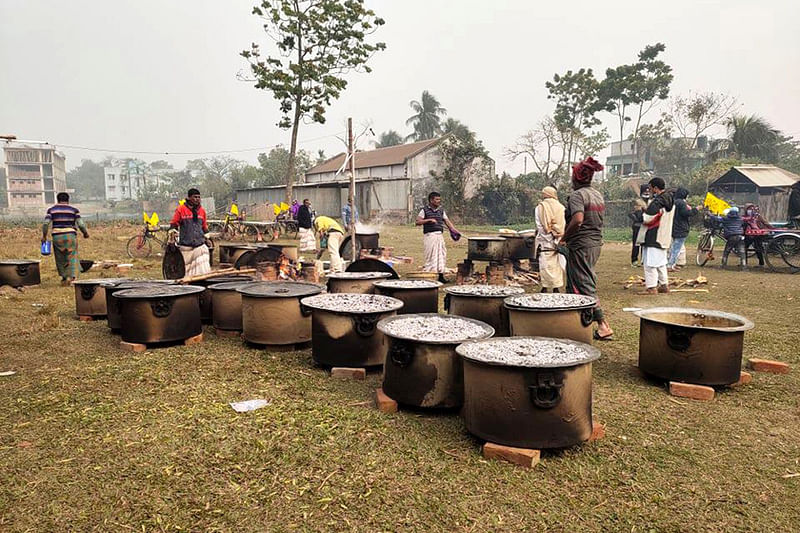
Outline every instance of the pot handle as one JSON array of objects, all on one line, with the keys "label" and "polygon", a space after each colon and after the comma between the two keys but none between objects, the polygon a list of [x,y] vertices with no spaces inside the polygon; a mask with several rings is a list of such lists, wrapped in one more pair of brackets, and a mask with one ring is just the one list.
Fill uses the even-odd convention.
[{"label": "pot handle", "polygon": [[301,300],[306,296],[300,296],[299,298],[298,296],[298,301],[301,314],[303,317],[307,317],[311,315],[313,310],[309,307],[303,304],[302,304]]},{"label": "pot handle", "polygon": [[667,327],[667,344],[672,349],[679,352],[685,352],[691,347],[691,342],[692,332],[684,328],[676,327]]},{"label": "pot handle", "polygon": [[532,249],[535,245],[535,238],[534,236],[530,236],[523,239],[526,246],[527,247]]},{"label": "pot handle", "polygon": [[444,303],[443,301],[444,310],[449,312],[450,307],[451,303],[451,295],[450,293],[446,293],[444,297]]},{"label": "pot handle", "polygon": [[354,315],[352,319],[354,323],[356,333],[363,337],[370,337],[374,335],[378,321],[381,315],[374,313],[371,314],[360,314]]},{"label": "pot handle", "polygon": [[20,264],[16,266],[16,268],[17,274],[22,277],[27,276],[29,269],[30,264]]},{"label": "pot handle", "polygon": [[585,327],[590,326],[594,320],[594,308],[586,308],[581,311],[581,324]]},{"label": "pot handle", "polygon": [[560,402],[563,386],[563,377],[552,372],[542,372],[536,375],[535,383],[529,386],[530,399],[538,408],[549,409],[554,407]]},{"label": "pot handle", "polygon": [[98,286],[96,285],[81,285],[80,289],[81,297],[85,300],[90,300],[94,297],[96,290]]},{"label": "pot handle", "polygon": [[389,356],[392,362],[397,366],[402,368],[406,367],[410,364],[414,354],[413,348],[407,343],[395,339],[391,343],[389,351]]},{"label": "pot handle", "polygon": [[474,241],[476,242],[476,246],[478,250],[485,251],[488,247],[488,241]]},{"label": "pot handle", "polygon": [[164,318],[170,315],[173,305],[174,301],[170,299],[160,299],[151,302],[150,305],[154,316],[158,318]]}]

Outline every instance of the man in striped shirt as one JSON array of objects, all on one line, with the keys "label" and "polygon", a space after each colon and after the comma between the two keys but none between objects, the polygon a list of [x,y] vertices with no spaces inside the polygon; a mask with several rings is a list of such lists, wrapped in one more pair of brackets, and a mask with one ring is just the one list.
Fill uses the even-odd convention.
[{"label": "man in striped shirt", "polygon": [[89,237],[88,231],[80,216],[79,210],[69,204],[69,196],[65,191],[57,194],[57,204],[48,208],[42,228],[42,242],[46,242],[51,225],[53,249],[57,269],[62,281],[62,285],[68,285],[77,278],[79,270],[79,262],[77,248],[77,230],[79,228],[85,239]]}]

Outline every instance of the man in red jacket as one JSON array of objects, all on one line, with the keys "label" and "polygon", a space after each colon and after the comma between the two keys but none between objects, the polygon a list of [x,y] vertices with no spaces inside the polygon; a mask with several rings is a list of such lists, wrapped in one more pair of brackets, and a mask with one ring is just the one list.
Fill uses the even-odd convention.
[{"label": "man in red jacket", "polygon": [[177,233],[177,243],[185,261],[185,276],[191,276],[211,272],[210,261],[210,254],[206,234],[208,230],[206,212],[200,204],[201,199],[199,190],[192,188],[188,192],[185,202],[177,208],[170,223],[170,233],[174,239]]}]

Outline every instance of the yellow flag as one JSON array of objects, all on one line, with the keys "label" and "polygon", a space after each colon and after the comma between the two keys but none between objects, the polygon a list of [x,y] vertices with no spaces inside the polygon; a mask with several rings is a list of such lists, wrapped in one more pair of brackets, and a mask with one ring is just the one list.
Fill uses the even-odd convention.
[{"label": "yellow flag", "polygon": [[711,192],[707,192],[704,202],[704,206],[708,208],[712,213],[717,215],[721,215],[725,209],[729,209],[731,207],[728,203],[712,194]]},{"label": "yellow flag", "polygon": [[280,214],[281,210],[280,206],[277,204],[273,204],[273,211],[276,216]]},{"label": "yellow flag", "polygon": [[289,210],[290,206],[284,202],[281,202],[280,207],[281,211],[285,211]]},{"label": "yellow flag", "polygon": [[180,205],[184,205],[186,200],[184,199],[180,199],[182,200],[179,200],[178,204]]},{"label": "yellow flag", "polygon": [[156,212],[154,212],[150,218],[149,224],[154,227],[158,226],[159,222],[159,218]]},{"label": "yellow flag", "polygon": [[237,204],[233,203],[231,206],[230,213],[235,216],[239,216],[239,212]]},{"label": "yellow flag", "polygon": [[143,211],[143,222],[147,224],[151,223],[150,222],[149,218],[146,212]]}]

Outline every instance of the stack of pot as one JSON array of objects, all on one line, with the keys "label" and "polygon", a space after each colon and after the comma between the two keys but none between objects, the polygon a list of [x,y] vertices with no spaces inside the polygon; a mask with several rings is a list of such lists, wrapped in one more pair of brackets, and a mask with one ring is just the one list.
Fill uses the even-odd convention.
[{"label": "stack of pot", "polygon": [[458,285],[444,289],[446,293],[444,307],[449,314],[471,318],[488,324],[494,328],[496,336],[506,336],[510,334],[507,311],[503,304],[503,299],[510,296],[524,294],[524,289],[520,287],[513,287],[497,285]]},{"label": "stack of pot", "polygon": [[508,314],[510,332],[510,336],[534,336],[569,339],[589,344],[592,340],[593,309],[597,304],[596,298],[577,294],[539,293],[513,296],[504,299],[503,304]]}]

